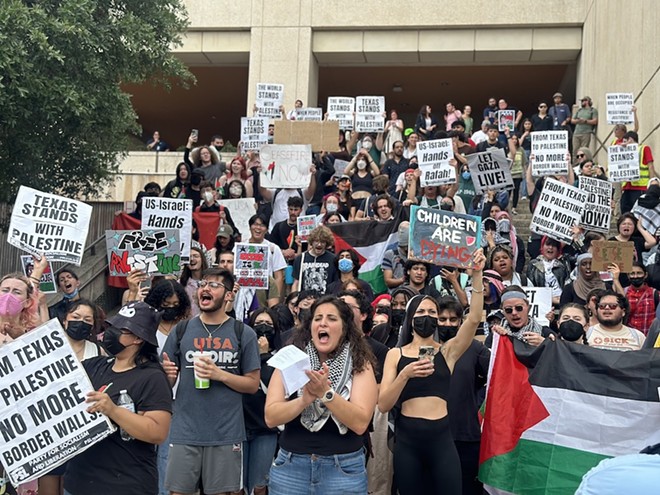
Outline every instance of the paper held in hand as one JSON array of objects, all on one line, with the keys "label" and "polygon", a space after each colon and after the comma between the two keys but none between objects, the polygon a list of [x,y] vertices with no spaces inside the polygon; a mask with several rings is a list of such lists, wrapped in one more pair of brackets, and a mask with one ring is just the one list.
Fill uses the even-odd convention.
[{"label": "paper held in hand", "polygon": [[304,371],[311,370],[311,366],[308,355],[294,345],[288,345],[280,350],[272,357],[267,362],[268,365],[280,370],[287,397],[294,393],[304,386],[310,380]]}]

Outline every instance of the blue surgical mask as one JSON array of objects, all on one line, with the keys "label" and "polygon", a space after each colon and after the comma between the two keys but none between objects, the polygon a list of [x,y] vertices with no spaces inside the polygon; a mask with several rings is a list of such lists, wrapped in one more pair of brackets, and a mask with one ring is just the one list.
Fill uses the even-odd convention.
[{"label": "blue surgical mask", "polygon": [[465,172],[462,172],[462,178],[465,180],[470,180],[471,176],[471,173],[467,171],[463,171]]},{"label": "blue surgical mask", "polygon": [[353,269],[353,261],[347,258],[343,258],[339,260],[338,264],[339,270],[343,273],[347,273],[352,271]]}]

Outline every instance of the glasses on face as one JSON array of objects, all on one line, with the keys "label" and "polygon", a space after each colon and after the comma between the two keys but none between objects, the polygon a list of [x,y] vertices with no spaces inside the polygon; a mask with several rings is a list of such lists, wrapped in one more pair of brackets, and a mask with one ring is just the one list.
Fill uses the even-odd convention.
[{"label": "glasses on face", "polygon": [[576,157],[579,158],[584,158],[585,156],[585,154],[577,154]]},{"label": "glasses on face", "polygon": [[547,105],[539,105],[539,108],[547,108]]},{"label": "glasses on face", "polygon": [[602,310],[606,309],[613,310],[619,308],[619,304],[617,303],[600,303],[599,305],[598,303],[598,308]]},{"label": "glasses on face", "polygon": [[204,288],[208,287],[212,289],[218,289],[222,287],[224,288],[225,287],[223,283],[212,281],[204,280],[202,280],[198,282],[198,288]]},{"label": "glasses on face", "polygon": [[524,311],[525,307],[522,305],[515,305],[517,306],[505,307],[504,306],[503,311],[507,314],[511,314],[515,311],[514,310],[518,313],[522,313]]}]

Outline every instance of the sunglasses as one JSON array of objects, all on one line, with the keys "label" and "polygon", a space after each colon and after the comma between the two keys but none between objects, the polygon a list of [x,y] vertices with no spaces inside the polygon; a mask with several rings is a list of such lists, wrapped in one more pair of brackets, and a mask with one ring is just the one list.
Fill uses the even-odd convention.
[{"label": "sunglasses", "polygon": [[522,305],[517,305],[515,306],[502,308],[505,313],[508,314],[512,314],[514,310],[518,313],[520,313],[524,311],[525,307]]},{"label": "sunglasses", "polygon": [[607,309],[613,310],[619,308],[619,304],[617,303],[600,303],[599,305],[598,303],[598,308],[602,310]]},{"label": "sunglasses", "polygon": [[547,108],[547,106],[545,105],[539,105],[539,108]]},{"label": "sunglasses", "polygon": [[586,156],[585,154],[577,154],[576,157],[578,158],[582,158]]}]

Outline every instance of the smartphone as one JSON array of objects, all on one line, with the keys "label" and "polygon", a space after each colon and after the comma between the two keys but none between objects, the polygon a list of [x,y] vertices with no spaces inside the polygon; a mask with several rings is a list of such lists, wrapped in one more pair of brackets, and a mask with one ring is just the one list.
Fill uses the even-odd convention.
[{"label": "smartphone", "polygon": [[152,284],[151,276],[150,278],[149,276],[139,284],[141,289],[143,288],[150,289]]},{"label": "smartphone", "polygon": [[195,135],[193,136],[198,137],[198,129],[192,129],[191,131],[191,135]]},{"label": "smartphone", "polygon": [[420,346],[418,360],[426,359],[430,361],[432,361],[434,357],[435,353],[435,348],[432,346]]}]

